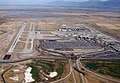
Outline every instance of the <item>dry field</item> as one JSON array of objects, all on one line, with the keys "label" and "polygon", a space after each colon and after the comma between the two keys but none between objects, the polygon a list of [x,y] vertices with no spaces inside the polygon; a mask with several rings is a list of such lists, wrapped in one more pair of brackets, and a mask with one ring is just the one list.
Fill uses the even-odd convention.
[{"label": "dry field", "polygon": [[106,28],[111,29],[120,29],[120,25],[115,23],[112,24],[108,23],[95,23],[99,26],[106,27]]},{"label": "dry field", "polygon": [[[37,18],[36,20],[38,20],[36,24],[37,25],[36,30],[50,30],[54,29],[55,30],[59,28],[61,28],[62,23],[63,24],[68,25],[72,26],[70,25],[79,24],[96,24],[101,27],[103,27],[107,29],[106,31],[112,35],[115,36],[120,39],[119,33],[120,27],[120,18],[119,20],[120,15],[119,13],[107,12],[88,12],[90,11],[86,12],[82,11],[83,12],[79,11],[76,11],[78,12],[52,12],[52,14],[63,15],[67,15],[66,17],[54,18],[50,17],[52,18],[48,17],[50,18]],[[48,12],[43,12],[46,13]],[[34,19],[35,21],[35,17]]]},{"label": "dry field", "polygon": [[[4,74],[4,76],[6,80],[7,83],[22,83],[24,79],[24,73],[27,67],[26,64],[30,62],[31,61],[25,61],[23,62],[17,63],[8,71]],[[13,78],[16,77],[19,79],[15,81],[14,80],[9,78]]]},{"label": "dry field", "polygon": [[0,35],[0,51],[2,51],[6,52],[9,48],[9,47],[12,42],[14,38],[18,32],[21,26],[21,23],[23,22],[19,21],[12,20],[8,21],[4,22],[6,23],[0,24],[0,30],[2,30],[6,32],[6,33]]},{"label": "dry field", "polygon": [[28,39],[24,38],[22,38],[22,37],[18,39],[21,41],[26,41]]},{"label": "dry field", "polygon": [[21,42],[17,42],[15,49],[24,49],[25,47],[25,43]]},{"label": "dry field", "polygon": [[[94,12],[84,11],[60,12],[36,12],[30,11],[32,12],[21,11],[19,11],[15,14],[24,14],[29,16],[23,18],[23,17],[14,18],[11,20],[4,21],[0,19],[0,30],[6,31],[6,33],[0,35],[0,51],[8,51],[9,47],[11,46],[12,42],[17,34],[23,23],[26,20],[34,22],[36,26],[35,29],[36,30],[58,30],[56,29],[61,28],[62,24],[68,25],[81,24],[97,24],[98,26],[106,28],[108,33],[113,34],[111,35],[117,36],[120,40],[120,17],[119,19],[120,15],[119,13],[105,12]],[[22,81],[23,79],[23,73],[25,69],[25,67],[22,68],[20,72],[14,73],[12,69],[5,74],[5,77],[8,79],[7,82],[14,83],[16,83],[9,79],[9,77],[17,75],[21,78],[19,78],[20,80],[16,82],[19,83],[21,83],[21,79]],[[61,17],[57,18],[58,17],[54,17],[40,18],[41,17],[35,18],[30,18],[32,17],[28,15],[54,15],[52,16],[57,15],[57,16],[61,15]],[[90,83],[105,83],[97,80],[89,76],[86,76],[87,81]],[[22,41],[26,41],[26,37],[28,37],[28,32],[26,32],[30,29],[26,28],[24,31],[25,31],[20,39]],[[15,48],[16,49],[24,49],[26,43],[18,42]],[[73,79],[71,74],[69,77],[61,82],[59,83],[73,83]],[[64,77],[68,74],[70,70],[69,69],[69,64],[67,64],[63,75],[62,77]],[[0,11],[0,15],[3,16],[7,15],[7,13],[11,13],[13,11]],[[48,53],[46,53],[42,52],[42,53],[38,55],[40,56],[42,55],[49,56]],[[31,43],[28,43],[27,48],[29,48],[31,47]],[[75,72],[75,76],[78,78],[79,78],[78,74],[79,73]],[[27,55],[23,55],[23,57],[27,58],[29,56]],[[42,9],[47,8],[45,7],[41,7]],[[52,34],[50,33],[42,33],[45,34]],[[16,66],[14,66],[14,68],[19,68]],[[2,83],[1,79],[0,78],[0,83]],[[34,57],[37,56],[36,53]],[[31,53],[30,56],[33,56]],[[29,7],[32,8],[34,7]],[[52,8],[54,7],[49,7]],[[92,51],[94,50],[89,50]],[[38,6],[37,8],[39,8]],[[78,51],[77,49],[76,51]],[[79,83],[79,81],[77,82]]]},{"label": "dry field", "polygon": [[36,30],[55,30],[61,27],[59,26],[61,25],[56,24],[58,23],[52,22],[41,22],[37,24]]},{"label": "dry field", "polygon": [[31,47],[31,43],[28,43],[27,48],[30,49]]},{"label": "dry field", "polygon": [[97,25],[101,27],[106,28],[104,31],[107,33],[112,35],[112,36],[116,37],[117,40],[120,40],[120,24],[116,22],[117,23],[96,23]]},{"label": "dry field", "polygon": [[105,83],[103,82],[102,82],[96,79],[89,76],[86,76],[87,82],[90,83]]},{"label": "dry field", "polygon": [[64,80],[63,80],[57,83],[74,83],[72,76],[71,74],[69,77]]},{"label": "dry field", "polygon": [[108,32],[113,35],[116,36],[117,36],[117,37],[120,41],[120,29],[109,29]]}]

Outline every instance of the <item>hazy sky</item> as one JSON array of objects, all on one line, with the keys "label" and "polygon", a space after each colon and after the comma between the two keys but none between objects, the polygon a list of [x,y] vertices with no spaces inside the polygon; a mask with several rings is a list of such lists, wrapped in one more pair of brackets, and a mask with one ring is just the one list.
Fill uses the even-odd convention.
[{"label": "hazy sky", "polygon": [[[25,3],[25,5],[27,4],[30,5],[28,4],[32,5],[30,4],[36,5],[48,2],[55,1],[59,1],[57,0],[0,0],[0,4],[13,4],[20,5],[18,4],[22,5],[20,4],[24,5]],[[87,1],[89,0],[58,0],[61,1],[73,1],[78,2]],[[100,0],[103,1],[107,1],[105,0]]]}]

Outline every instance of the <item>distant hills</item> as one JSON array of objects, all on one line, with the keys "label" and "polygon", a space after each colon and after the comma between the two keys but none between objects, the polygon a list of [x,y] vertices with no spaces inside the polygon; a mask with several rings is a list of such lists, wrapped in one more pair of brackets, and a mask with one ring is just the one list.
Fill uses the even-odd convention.
[{"label": "distant hills", "polygon": [[[85,9],[83,10],[87,9],[88,11],[88,7],[90,9],[91,7],[92,11],[107,11],[116,12],[120,12],[120,0],[110,0],[106,1],[98,0],[92,0],[81,2],[77,2],[77,0],[76,1],[74,0],[69,1],[71,0],[48,0],[51,2],[48,2],[48,1],[42,4],[37,3],[39,4],[27,4],[27,3],[23,5],[19,5],[15,4],[17,5],[9,4],[1,4],[0,2],[0,6],[59,6],[63,6],[69,9],[73,9],[71,8],[76,9]],[[59,11],[56,9],[52,10],[50,11]],[[0,7],[1,10],[3,8],[1,7]],[[8,7],[7,7],[8,9],[10,8]],[[14,8],[18,9],[16,7]],[[20,7],[22,8],[24,7]],[[48,9],[47,11],[49,11]]]},{"label": "distant hills", "polygon": [[101,6],[105,7],[116,8],[120,8],[120,0],[108,0],[110,1],[103,2],[102,1]]},{"label": "distant hills", "polygon": [[61,0],[57,0],[59,1],[53,1],[48,3],[48,5],[61,6],[66,6],[71,7],[71,6],[75,7],[88,8],[120,8],[120,0],[111,0],[107,1],[95,0],[91,0],[84,2],[73,2]]}]

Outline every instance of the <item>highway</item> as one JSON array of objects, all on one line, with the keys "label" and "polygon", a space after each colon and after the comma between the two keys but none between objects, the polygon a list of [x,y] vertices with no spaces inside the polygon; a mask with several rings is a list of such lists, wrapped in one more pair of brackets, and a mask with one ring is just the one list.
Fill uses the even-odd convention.
[{"label": "highway", "polygon": [[[81,69],[79,65],[80,65],[79,62],[81,60],[77,59],[76,62],[77,67],[80,72],[81,70]],[[86,83],[85,77],[84,77],[82,73],[80,73],[81,78],[82,80],[81,79],[82,83]]]},{"label": "highway", "polygon": [[35,57],[25,58],[17,60],[13,60],[9,61],[11,60],[7,61],[0,61],[0,63],[7,63],[5,64],[10,63],[15,63],[24,61],[29,60],[37,59],[44,60],[66,60],[66,58],[62,57],[54,57],[42,56],[37,56],[39,57]]},{"label": "highway", "polygon": [[71,59],[69,59],[68,62],[69,62],[70,70],[69,74],[63,78],[60,79],[49,83],[57,83],[64,80],[70,76],[71,74],[74,82],[75,83],[77,83],[76,79],[78,78],[75,78],[74,69],[73,68],[73,64]]},{"label": "highway", "polygon": [[71,71],[74,83],[77,83],[76,80],[74,72],[73,65],[71,59],[69,59],[70,68],[70,72]]},{"label": "highway", "polygon": [[117,83],[119,83],[119,80],[117,80],[113,78],[106,77],[104,76],[93,72],[84,67],[80,61],[81,59],[80,57],[77,61],[77,64],[79,64],[80,68],[84,69],[84,70],[86,73],[87,74],[95,78],[96,77],[98,77],[106,80],[109,81]]},{"label": "highway", "polygon": [[[87,69],[87,68],[84,67],[80,61],[81,60],[84,58],[78,57],[78,59],[76,60],[76,64],[78,69],[81,71],[81,68],[84,69],[85,72],[86,72],[87,75],[89,74],[91,76],[92,74],[93,78],[95,78],[96,76],[103,79],[108,80],[108,81],[117,82],[118,83],[118,81],[114,79],[111,79],[107,77],[98,74],[99,74],[95,73]],[[70,64],[70,70],[73,77],[74,83],[76,83],[76,80],[74,75],[74,72],[73,72],[73,65],[72,65],[72,62],[71,59],[68,59],[69,60],[69,64]],[[83,74],[80,73],[81,79],[82,79],[82,83],[87,83],[87,81],[86,78],[83,76]],[[49,52],[59,53],[60,54],[65,56],[68,56],[68,54],[65,55],[64,53],[59,53],[59,52],[49,51]],[[100,53],[105,51],[102,51]],[[48,51],[48,50],[47,50]],[[94,54],[94,53],[93,53]],[[78,55],[77,55],[78,56]],[[68,58],[68,57],[67,57]],[[82,70],[83,71],[83,70]]]},{"label": "highway", "polygon": [[70,71],[68,75],[61,79],[51,82],[49,83],[57,83],[61,81],[66,79],[67,78],[72,74],[72,70],[73,70],[71,65],[70,67],[71,61],[72,60],[68,60],[70,69]]},{"label": "highway", "polygon": [[[68,60],[70,67],[70,72],[69,75],[67,77],[70,76],[72,73],[73,81],[74,81],[74,83],[77,83],[76,78],[75,78],[74,68],[73,68],[73,63],[72,63],[72,60],[68,58],[69,57],[69,54],[61,53],[61,52],[55,52],[55,51],[47,50],[47,49],[44,49],[45,51],[52,52],[52,53],[57,53],[57,54],[60,54],[63,55],[63,57],[66,57],[67,60]],[[63,80],[64,78],[57,81],[53,83],[59,82],[57,82]],[[65,78],[66,78],[66,77]]]}]

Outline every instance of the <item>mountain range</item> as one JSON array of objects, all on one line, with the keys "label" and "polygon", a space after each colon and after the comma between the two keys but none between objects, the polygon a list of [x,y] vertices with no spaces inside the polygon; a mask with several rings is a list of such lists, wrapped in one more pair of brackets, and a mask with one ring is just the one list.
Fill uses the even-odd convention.
[{"label": "mountain range", "polygon": [[120,8],[120,0],[110,0],[106,1],[96,0],[91,0],[83,2],[75,2],[60,0],[56,1],[54,1],[47,3],[48,5],[61,6],[75,7],[86,8]]}]

